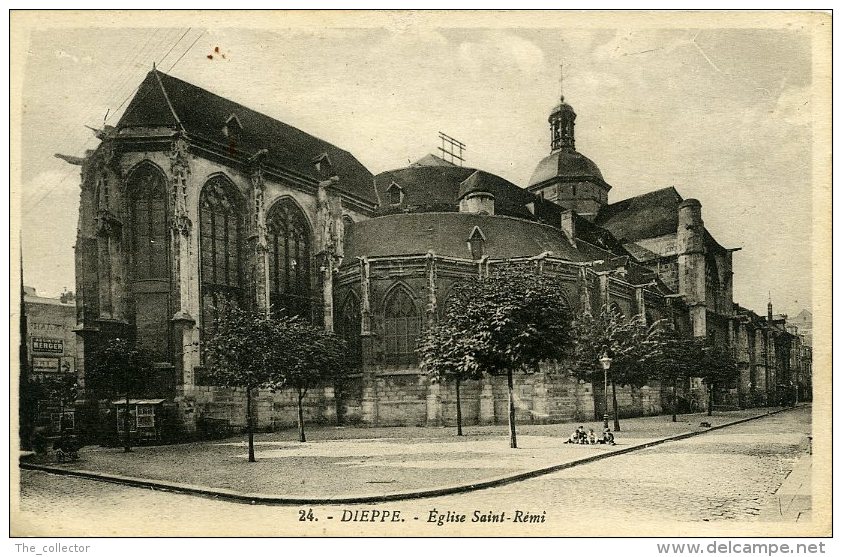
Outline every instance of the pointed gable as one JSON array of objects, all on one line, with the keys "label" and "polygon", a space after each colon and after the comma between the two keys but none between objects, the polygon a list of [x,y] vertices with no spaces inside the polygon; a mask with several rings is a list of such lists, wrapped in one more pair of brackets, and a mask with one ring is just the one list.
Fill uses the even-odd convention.
[{"label": "pointed gable", "polygon": [[119,129],[123,128],[156,126],[178,128],[179,121],[170,104],[160,80],[156,77],[156,72],[152,71],[148,73],[116,126]]}]

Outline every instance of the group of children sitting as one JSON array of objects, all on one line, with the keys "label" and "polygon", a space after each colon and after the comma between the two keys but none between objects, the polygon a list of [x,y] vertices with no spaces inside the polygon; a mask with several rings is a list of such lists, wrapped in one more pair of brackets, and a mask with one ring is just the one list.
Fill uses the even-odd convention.
[{"label": "group of children sitting", "polygon": [[608,427],[604,428],[601,439],[596,438],[593,428],[586,432],[584,426],[579,426],[570,436],[567,441],[564,442],[567,444],[604,444],[615,445],[614,435]]}]

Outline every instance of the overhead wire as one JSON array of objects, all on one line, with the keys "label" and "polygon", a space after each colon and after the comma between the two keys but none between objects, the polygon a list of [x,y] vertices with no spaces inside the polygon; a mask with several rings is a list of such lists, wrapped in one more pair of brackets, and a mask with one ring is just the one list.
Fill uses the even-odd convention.
[{"label": "overhead wire", "polygon": [[196,38],[193,42],[170,67],[167,71],[171,71],[192,48],[205,33],[204,29]]},{"label": "overhead wire", "polygon": [[[51,194],[59,187],[66,182],[69,177],[74,174],[74,169],[70,168],[63,177],[36,200],[30,203],[27,207],[22,209],[22,214],[28,214],[39,205]],[[135,51],[135,55],[127,67],[124,60],[129,59],[127,55],[120,64],[124,66],[124,71],[128,69],[126,81],[130,80],[133,74],[132,68],[142,56],[148,45],[159,29],[156,29],[146,37],[144,44],[139,50]],[[165,59],[177,46],[189,32],[193,28],[188,28],[170,47],[164,55],[160,58],[159,63]],[[139,88],[141,84],[138,84],[113,112],[109,108],[108,116],[115,114],[136,92]],[[169,71],[177,65],[178,63],[196,43],[201,36],[206,32],[202,32],[170,67]],[[96,101],[97,96],[95,93],[85,108],[91,108]],[[94,135],[86,140],[82,146],[83,149],[87,148],[90,142],[96,139]],[[163,43],[162,39],[152,50],[156,50]],[[117,92],[122,87],[118,86],[112,92]],[[64,137],[69,138],[70,131]]]},{"label": "overhead wire", "polygon": [[[140,82],[139,84],[133,88],[125,97],[122,101],[113,112],[114,114],[118,113],[121,108],[132,98],[140,87]],[[179,38],[172,46],[162,58],[158,62],[158,64],[164,60],[181,41],[192,28],[188,28]]]}]

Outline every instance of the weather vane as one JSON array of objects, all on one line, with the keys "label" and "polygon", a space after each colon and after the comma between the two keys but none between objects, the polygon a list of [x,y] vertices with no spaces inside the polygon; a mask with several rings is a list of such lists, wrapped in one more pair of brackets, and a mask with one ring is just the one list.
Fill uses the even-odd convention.
[{"label": "weather vane", "polygon": [[560,99],[563,103],[564,100],[563,85],[563,80],[564,76],[563,69],[564,64],[562,62],[559,67],[560,69],[559,85],[560,91]]}]

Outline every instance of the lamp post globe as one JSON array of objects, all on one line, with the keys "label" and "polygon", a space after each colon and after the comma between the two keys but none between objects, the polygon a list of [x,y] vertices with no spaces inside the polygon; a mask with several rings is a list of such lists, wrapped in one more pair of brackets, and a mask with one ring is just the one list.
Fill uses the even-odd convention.
[{"label": "lamp post globe", "polygon": [[604,397],[605,401],[604,422],[604,428],[608,428],[608,420],[609,416],[608,407],[608,372],[613,359],[608,354],[608,352],[606,348],[599,359],[604,371]]}]

